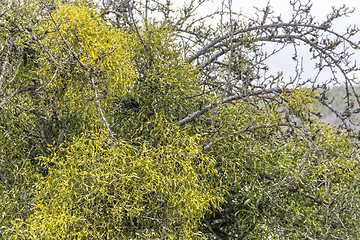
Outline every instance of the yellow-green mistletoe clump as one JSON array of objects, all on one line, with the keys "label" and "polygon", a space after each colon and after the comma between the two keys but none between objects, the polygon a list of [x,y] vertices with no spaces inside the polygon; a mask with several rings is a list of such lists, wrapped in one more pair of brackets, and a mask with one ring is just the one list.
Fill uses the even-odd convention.
[{"label": "yellow-green mistletoe clump", "polygon": [[[45,38],[40,42],[46,50],[39,55],[40,68],[36,70],[37,77],[41,79],[44,85],[45,96],[53,101],[60,118],[76,116],[76,123],[86,123],[80,126],[76,125],[76,128],[87,126],[98,126],[103,124],[103,120],[99,115],[100,107],[106,117],[113,100],[127,94],[131,90],[135,76],[135,72],[131,62],[131,48],[132,42],[129,34],[122,30],[113,28],[102,21],[99,14],[87,6],[79,4],[65,4],[60,6],[54,11],[49,13],[46,23],[43,28]],[[44,106],[49,103],[45,101],[38,103]]]},{"label": "yellow-green mistletoe clump", "polygon": [[157,133],[161,135],[161,146],[154,147],[149,144],[143,143],[137,146],[121,141],[117,146],[109,145],[101,134],[92,132],[84,134],[70,143],[66,142],[50,156],[41,158],[41,163],[50,166],[49,175],[38,182],[37,187],[38,194],[33,214],[23,223],[26,228],[21,230],[28,239],[129,239],[137,236],[158,238],[160,233],[147,231],[155,226],[162,227],[165,235],[169,239],[181,236],[188,239],[192,238],[202,216],[208,211],[211,203],[214,207],[222,200],[216,193],[219,189],[213,189],[207,179],[214,174],[212,159],[199,153],[198,141],[197,137],[192,137],[181,131],[168,128],[165,132],[158,129]]}]

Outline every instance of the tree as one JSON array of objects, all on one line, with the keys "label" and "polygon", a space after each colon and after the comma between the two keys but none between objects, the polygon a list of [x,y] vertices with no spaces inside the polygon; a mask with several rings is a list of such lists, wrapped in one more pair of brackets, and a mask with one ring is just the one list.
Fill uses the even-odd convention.
[{"label": "tree", "polygon": [[[9,239],[136,239],[140,238],[181,239],[355,239],[359,237],[359,192],[358,139],[354,129],[357,123],[353,115],[359,112],[359,95],[355,92],[357,68],[349,57],[359,50],[360,44],[352,40],[359,29],[350,26],[343,34],[331,29],[332,21],[353,12],[346,6],[332,11],[324,22],[316,22],[311,14],[311,4],[292,0],[293,17],[288,23],[273,15],[269,5],[259,12],[259,19],[250,19],[232,10],[230,1],[224,2],[222,10],[207,17],[223,16],[221,22],[216,29],[194,15],[196,10],[204,1],[193,1],[175,12],[170,2],[146,1],[103,1],[100,5],[90,1],[32,1],[1,2],[0,23],[0,66],[0,114],[1,209],[3,217],[0,221],[2,235]],[[292,59],[297,63],[295,79],[284,79],[281,72],[270,76],[265,61],[277,52],[266,55],[260,46],[266,42],[277,42],[283,48],[293,46],[295,53]],[[322,85],[317,78],[301,80],[301,61],[296,54],[300,43],[309,47],[319,73],[329,68],[333,76]],[[338,71],[344,79],[346,111],[340,112],[334,109],[326,95],[329,86],[338,81]],[[337,128],[322,123],[315,107],[316,103],[336,114],[342,124]],[[152,12],[161,13],[162,19],[153,17]]]}]

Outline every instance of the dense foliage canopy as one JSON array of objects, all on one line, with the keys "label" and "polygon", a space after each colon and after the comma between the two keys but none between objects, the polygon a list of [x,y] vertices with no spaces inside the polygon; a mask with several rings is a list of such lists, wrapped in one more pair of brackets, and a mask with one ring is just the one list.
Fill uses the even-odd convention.
[{"label": "dense foliage canopy", "polygon": [[[360,96],[356,92],[358,68],[351,58],[359,55],[360,43],[353,40],[359,30],[354,25],[339,33],[332,29],[332,21],[353,12],[345,6],[333,10],[324,21],[318,23],[311,14],[311,4],[292,0],[293,17],[287,22],[272,14],[271,5],[259,11],[258,19],[252,19],[233,11],[230,0],[223,3],[222,9],[203,18],[195,16],[196,9],[207,1],[193,0],[176,10],[170,1],[105,0],[100,3],[82,0],[60,1],[46,0],[0,1],[0,235],[7,239],[360,239],[360,173],[356,114],[360,112]],[[294,47],[293,58],[282,61],[295,61],[294,77],[285,80],[280,68],[277,74],[270,74],[266,61],[287,47]],[[311,52],[317,75],[303,81],[299,49],[306,48]],[[330,85],[342,81],[344,85],[343,112],[333,108],[327,94]],[[338,128],[322,122],[316,106],[334,113],[340,122]],[[279,49],[266,53],[261,46],[268,42],[276,42]],[[222,16],[218,25],[206,25],[206,19]],[[320,73],[328,70],[332,77],[320,79]]]}]

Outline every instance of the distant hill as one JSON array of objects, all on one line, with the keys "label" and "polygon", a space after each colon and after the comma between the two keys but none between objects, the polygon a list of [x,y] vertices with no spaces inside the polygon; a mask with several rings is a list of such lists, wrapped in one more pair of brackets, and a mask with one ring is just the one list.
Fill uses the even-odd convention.
[{"label": "distant hill", "polygon": [[[346,101],[345,96],[346,92],[344,84],[339,86],[335,86],[330,89],[330,90],[327,94],[328,101],[332,101],[331,106],[336,110],[342,112],[346,109]],[[314,106],[317,110],[322,116],[321,120],[327,123],[329,123],[333,125],[338,125],[342,122],[337,118],[334,113],[330,112],[332,111],[326,107],[319,104],[320,103],[315,103]],[[360,94],[360,86],[356,86],[355,89],[356,93]],[[358,105],[355,100],[355,107],[358,107]],[[356,117],[360,117],[359,113]],[[355,99],[353,95],[352,97],[350,98]]]}]

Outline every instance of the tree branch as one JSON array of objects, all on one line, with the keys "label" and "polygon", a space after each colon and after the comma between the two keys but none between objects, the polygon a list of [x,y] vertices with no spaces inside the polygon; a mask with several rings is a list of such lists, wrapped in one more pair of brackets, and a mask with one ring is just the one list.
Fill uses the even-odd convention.
[{"label": "tree branch", "polygon": [[238,100],[244,99],[251,96],[256,96],[264,94],[276,93],[280,93],[286,91],[283,89],[277,88],[274,88],[270,89],[266,89],[239,94],[227,97],[215,102],[208,105],[184,118],[176,123],[175,124],[179,126],[182,126],[192,121],[203,114],[217,106],[222,104],[227,103]]}]

